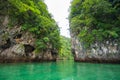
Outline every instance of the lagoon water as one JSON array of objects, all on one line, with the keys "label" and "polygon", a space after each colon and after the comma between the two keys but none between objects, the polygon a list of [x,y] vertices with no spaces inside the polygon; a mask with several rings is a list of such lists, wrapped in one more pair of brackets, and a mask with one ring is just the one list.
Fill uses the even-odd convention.
[{"label": "lagoon water", "polygon": [[72,61],[60,61],[56,62],[50,62],[46,63],[48,62],[42,63],[14,63],[0,64],[0,80],[120,80],[120,64],[102,64],[84,63],[80,63]]}]

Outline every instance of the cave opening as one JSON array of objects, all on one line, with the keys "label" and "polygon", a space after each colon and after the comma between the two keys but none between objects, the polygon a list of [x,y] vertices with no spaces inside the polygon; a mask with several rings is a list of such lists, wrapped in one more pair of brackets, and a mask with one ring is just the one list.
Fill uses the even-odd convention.
[{"label": "cave opening", "polygon": [[32,53],[35,49],[34,46],[28,44],[24,44],[26,56],[27,56]]}]

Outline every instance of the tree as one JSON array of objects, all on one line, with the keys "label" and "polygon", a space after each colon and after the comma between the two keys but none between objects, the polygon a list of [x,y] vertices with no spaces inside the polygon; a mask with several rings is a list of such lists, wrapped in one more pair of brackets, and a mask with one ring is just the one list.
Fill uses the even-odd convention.
[{"label": "tree", "polygon": [[115,40],[120,38],[120,28],[119,28],[120,26],[119,21],[120,23],[119,14],[119,9],[116,9],[116,7],[119,3],[118,2],[116,6],[112,6],[112,5],[109,1],[105,0],[73,0],[71,4],[70,10],[71,8],[71,10],[69,18],[70,22],[70,27],[71,31],[76,35],[74,36],[77,36],[81,42],[85,43],[85,44],[88,48],[92,43],[99,42],[103,42],[107,40]]},{"label": "tree", "polygon": [[49,48],[50,47],[48,47],[49,45],[53,46],[51,47],[50,48],[51,48],[59,51],[60,45],[60,33],[59,28],[57,24],[53,18],[52,20],[52,18],[49,12],[48,12],[46,4],[45,5],[44,0],[0,0],[0,9],[3,9],[1,10],[0,11],[1,12],[5,12],[2,14],[7,15],[8,15],[10,19],[9,24],[10,27],[14,27],[12,26],[17,25],[21,26],[22,30],[24,31],[28,31],[35,35],[36,40],[35,45],[36,43],[36,50],[39,51],[43,51]]},{"label": "tree", "polygon": [[73,59],[73,56],[71,52],[71,43],[70,38],[69,38],[62,36],[60,38],[61,45],[60,52],[59,56],[63,58],[64,60],[64,58],[67,59]]}]

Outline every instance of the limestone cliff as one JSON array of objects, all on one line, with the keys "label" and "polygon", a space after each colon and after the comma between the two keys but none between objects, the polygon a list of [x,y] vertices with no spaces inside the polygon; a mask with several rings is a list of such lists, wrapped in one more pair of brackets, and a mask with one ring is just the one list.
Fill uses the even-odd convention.
[{"label": "limestone cliff", "polygon": [[57,56],[56,55],[54,50],[50,49],[48,49],[43,52],[35,53],[35,39],[36,41],[35,35],[27,31],[28,32],[21,30],[21,26],[20,25],[16,25],[12,27],[7,27],[9,26],[8,24],[9,20],[9,16],[0,16],[0,62],[16,62],[21,61],[19,62],[24,61],[34,61],[49,60],[47,61],[51,60],[55,60]]},{"label": "limestone cliff", "polygon": [[43,0],[0,0],[0,60],[1,58],[0,62],[4,62],[23,61],[32,61],[51,60],[56,60],[57,55],[59,51],[60,45],[60,33],[58,25],[52,17],[48,10],[47,6],[44,2]]},{"label": "limestone cliff", "polygon": [[[120,17],[120,9],[119,4],[120,2],[117,0],[111,0],[113,1],[107,0],[74,0],[71,2],[69,20],[71,33],[72,43],[72,50],[75,55],[75,60],[78,61],[89,61],[106,62],[118,62],[120,63],[120,26],[120,18],[117,17]],[[103,5],[104,3],[104,7]]]},{"label": "limestone cliff", "polygon": [[71,35],[72,49],[72,54],[73,52],[75,61],[91,62],[112,62],[110,63],[115,62],[119,63],[120,61],[120,45],[118,40],[114,41],[116,40],[113,41],[111,40],[107,40],[103,42],[97,42],[92,44],[89,48],[85,48],[84,45],[85,43],[80,42],[77,37],[72,34]]}]

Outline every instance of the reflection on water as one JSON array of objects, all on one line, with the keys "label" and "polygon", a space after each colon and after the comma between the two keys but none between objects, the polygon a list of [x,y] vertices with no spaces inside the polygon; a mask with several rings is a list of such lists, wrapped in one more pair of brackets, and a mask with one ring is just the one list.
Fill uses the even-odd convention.
[{"label": "reflection on water", "polygon": [[12,64],[14,63],[10,64],[0,64],[0,80],[120,80],[120,65],[118,64],[99,64],[83,63],[78,63],[71,61],[60,61],[58,62],[42,63],[20,63]]}]

